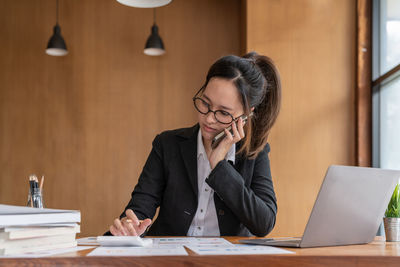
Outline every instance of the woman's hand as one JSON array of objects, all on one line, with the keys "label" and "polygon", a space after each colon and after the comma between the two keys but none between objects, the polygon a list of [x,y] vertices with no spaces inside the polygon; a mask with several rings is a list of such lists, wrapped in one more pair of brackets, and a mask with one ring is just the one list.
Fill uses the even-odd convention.
[{"label": "woman's hand", "polygon": [[233,121],[231,125],[233,135],[226,129],[224,130],[226,135],[226,137],[220,142],[216,148],[212,150],[209,156],[209,160],[211,168],[212,169],[222,160],[223,160],[231,147],[231,146],[245,137],[244,130],[243,128],[244,124],[242,118],[240,118],[239,117],[237,125],[235,121]]},{"label": "woman's hand", "polygon": [[126,217],[122,218],[121,220],[117,218],[114,221],[113,225],[110,226],[110,232],[115,236],[139,236],[144,233],[147,228],[151,223],[151,219],[146,219],[142,221],[137,219],[137,217],[131,209],[127,209],[125,213]]}]

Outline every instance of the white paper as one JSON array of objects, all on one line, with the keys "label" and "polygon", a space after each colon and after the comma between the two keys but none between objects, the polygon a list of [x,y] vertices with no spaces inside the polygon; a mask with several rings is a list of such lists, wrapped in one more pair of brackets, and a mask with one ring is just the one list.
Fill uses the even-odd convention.
[{"label": "white paper", "polygon": [[172,247],[99,247],[92,251],[86,256],[183,256],[188,255],[186,251],[183,246],[176,246]]},{"label": "white paper", "polygon": [[76,239],[78,245],[81,246],[98,246],[100,245],[97,240],[97,237],[86,237],[84,238],[80,238]]},{"label": "white paper", "polygon": [[[223,238],[206,238],[184,237],[177,238],[142,238],[145,239],[152,239],[153,243],[153,247],[182,246],[192,245],[199,246],[233,246],[233,244]],[[77,239],[78,245],[82,245],[99,246],[99,242],[97,241],[97,237],[86,237]]]},{"label": "white paper", "polygon": [[25,226],[27,225],[12,226],[0,227],[0,232],[22,231],[30,230],[34,230],[48,228],[62,227],[67,228],[65,227],[74,228],[79,227],[79,231],[80,229],[79,224],[75,223],[64,223],[60,224],[54,223],[56,224],[45,224],[35,225],[31,225]]},{"label": "white paper", "polygon": [[36,214],[51,213],[62,213],[69,212],[67,213],[74,212],[80,212],[76,210],[63,210],[59,209],[39,208],[35,208],[24,206],[18,206],[10,205],[0,204],[0,214],[2,215],[23,214],[33,214],[38,213]]},{"label": "white paper", "polygon": [[131,247],[129,246],[138,247],[148,247],[152,246],[153,242],[154,241],[150,238],[142,238],[139,236],[97,236],[97,241],[101,246],[106,247],[121,247],[126,246]]},{"label": "white paper", "polygon": [[270,254],[290,254],[294,252],[274,247],[268,246],[261,246],[245,245],[221,246],[197,246],[189,245],[188,248],[194,252],[200,255],[248,255],[265,254],[263,255]]},{"label": "white paper", "polygon": [[67,248],[50,250],[34,252],[22,254],[14,255],[0,256],[0,258],[30,258],[49,257],[55,255],[68,253],[75,252],[88,249],[94,248],[94,246],[80,246],[82,247],[77,246],[79,247],[75,247]]},{"label": "white paper", "polygon": [[135,236],[98,236],[96,237],[89,237],[81,238],[77,239],[78,246],[79,245],[84,245],[101,246],[110,247],[117,246],[115,247],[130,246],[138,246],[147,247],[152,245],[153,239],[151,238],[142,238]]},{"label": "white paper", "polygon": [[184,237],[180,238],[152,238],[153,240],[153,247],[157,247],[178,246],[209,246],[207,247],[214,246],[233,246],[233,244],[223,238],[203,238],[187,237]]},{"label": "white paper", "polygon": [[75,223],[80,222],[81,218],[80,211],[74,210],[67,210],[40,208],[36,208],[21,206],[16,206],[0,204],[0,227],[14,226],[21,225],[34,225],[60,223]]}]

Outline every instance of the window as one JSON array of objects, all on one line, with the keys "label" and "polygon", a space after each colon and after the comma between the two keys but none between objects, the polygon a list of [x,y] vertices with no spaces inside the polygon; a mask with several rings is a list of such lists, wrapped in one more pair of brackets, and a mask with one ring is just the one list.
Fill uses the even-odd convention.
[{"label": "window", "polygon": [[373,0],[373,78],[373,102],[372,106],[373,110],[373,166],[383,168],[400,170],[400,0]]}]

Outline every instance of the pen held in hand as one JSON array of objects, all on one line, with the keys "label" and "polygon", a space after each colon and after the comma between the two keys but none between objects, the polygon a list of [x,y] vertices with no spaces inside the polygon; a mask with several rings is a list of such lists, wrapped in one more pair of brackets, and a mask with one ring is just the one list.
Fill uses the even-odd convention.
[{"label": "pen held in hand", "polygon": [[[126,221],[127,223],[131,223],[134,222],[130,219],[127,219]],[[143,221],[144,220],[139,220],[139,224],[137,225],[140,225]]]}]

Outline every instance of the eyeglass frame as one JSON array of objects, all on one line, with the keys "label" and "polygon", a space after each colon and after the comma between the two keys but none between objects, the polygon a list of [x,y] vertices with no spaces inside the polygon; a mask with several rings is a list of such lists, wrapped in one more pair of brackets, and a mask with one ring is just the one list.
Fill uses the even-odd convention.
[{"label": "eyeglass frame", "polygon": [[[205,86],[202,86],[192,99],[195,109],[201,114],[206,115],[211,112],[215,115],[214,116],[215,120],[222,124],[228,125],[242,116],[244,115],[241,115],[235,118],[232,114],[226,111],[222,110],[211,110],[210,105],[202,98],[197,96],[203,89],[204,91]],[[227,113],[231,118],[232,119],[231,122],[227,123],[226,122],[222,122],[217,119],[216,112]],[[206,113],[201,112],[198,108],[195,103],[196,99],[198,99],[202,101],[207,104],[208,110]]]}]

